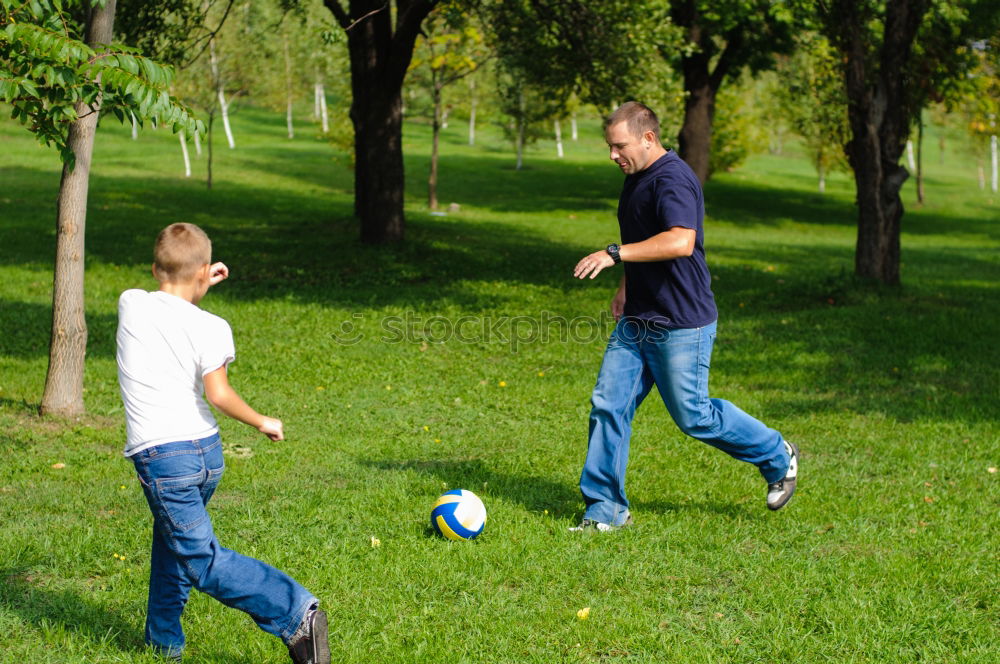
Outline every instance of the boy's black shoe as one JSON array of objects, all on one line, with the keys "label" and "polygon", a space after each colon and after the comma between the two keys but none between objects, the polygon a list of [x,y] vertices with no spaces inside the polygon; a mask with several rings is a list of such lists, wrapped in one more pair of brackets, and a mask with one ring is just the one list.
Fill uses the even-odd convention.
[{"label": "boy's black shoe", "polygon": [[328,626],[325,612],[316,608],[307,615],[297,633],[296,639],[288,647],[290,656],[294,664],[330,664],[331,658],[328,640]]}]

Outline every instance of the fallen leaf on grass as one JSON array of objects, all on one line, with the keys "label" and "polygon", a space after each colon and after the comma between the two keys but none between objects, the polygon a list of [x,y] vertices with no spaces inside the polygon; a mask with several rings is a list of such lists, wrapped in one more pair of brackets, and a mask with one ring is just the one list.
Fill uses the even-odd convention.
[{"label": "fallen leaf on grass", "polygon": [[579,620],[588,620],[590,613],[590,607],[585,607],[577,611],[577,616]]}]

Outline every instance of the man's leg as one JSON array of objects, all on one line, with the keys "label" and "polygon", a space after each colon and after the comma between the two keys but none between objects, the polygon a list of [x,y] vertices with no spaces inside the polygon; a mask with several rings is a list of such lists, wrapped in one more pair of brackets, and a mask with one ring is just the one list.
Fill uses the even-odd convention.
[{"label": "man's leg", "polygon": [[587,507],[583,518],[612,526],[623,525],[628,515],[628,504],[624,487],[632,419],[638,406],[649,392],[653,384],[652,375],[644,366],[639,347],[643,329],[634,322],[627,322],[623,319],[616,327],[609,340],[592,398],[592,409],[590,414],[588,452],[579,484]]},{"label": "man's leg", "polygon": [[653,375],[665,405],[676,423],[684,433],[720,449],[735,458],[755,465],[768,483],[778,482],[784,478],[789,468],[790,458],[780,433],[766,426],[728,401],[708,397],[709,369],[716,328],[716,323],[701,328],[669,330],[660,330],[646,338],[643,348],[643,356]]}]

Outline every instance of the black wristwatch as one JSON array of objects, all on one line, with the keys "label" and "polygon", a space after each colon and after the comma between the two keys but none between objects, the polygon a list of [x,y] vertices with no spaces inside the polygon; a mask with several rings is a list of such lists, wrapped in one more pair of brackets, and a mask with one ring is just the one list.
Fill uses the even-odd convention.
[{"label": "black wristwatch", "polygon": [[612,243],[607,246],[606,251],[610,256],[613,260],[615,264],[621,263],[621,258],[619,252],[620,248],[618,244]]}]

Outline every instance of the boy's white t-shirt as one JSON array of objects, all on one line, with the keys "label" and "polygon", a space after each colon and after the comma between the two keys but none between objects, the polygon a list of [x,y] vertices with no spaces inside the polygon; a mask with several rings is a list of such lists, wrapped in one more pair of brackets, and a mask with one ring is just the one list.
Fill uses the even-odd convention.
[{"label": "boy's white t-shirt", "polygon": [[217,422],[204,398],[203,376],[234,361],[235,351],[231,328],[224,319],[203,310],[185,299],[160,291],[149,292],[139,289],[129,289],[119,297],[119,321],[117,333],[117,361],[120,389],[125,409],[127,437],[124,453],[129,456],[160,443],[204,438],[218,432]]}]

